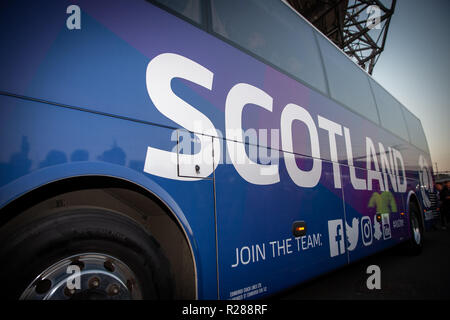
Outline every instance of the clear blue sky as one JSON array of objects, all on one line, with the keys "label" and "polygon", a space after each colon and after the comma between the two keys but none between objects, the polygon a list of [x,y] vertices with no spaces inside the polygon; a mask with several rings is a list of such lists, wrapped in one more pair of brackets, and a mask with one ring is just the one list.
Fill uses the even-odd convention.
[{"label": "clear blue sky", "polygon": [[450,0],[398,0],[395,13],[392,19],[385,49],[374,68],[373,77],[401,102],[412,112],[421,119],[430,149],[434,171],[437,163],[439,171],[450,170],[450,21],[449,17],[450,9]]}]

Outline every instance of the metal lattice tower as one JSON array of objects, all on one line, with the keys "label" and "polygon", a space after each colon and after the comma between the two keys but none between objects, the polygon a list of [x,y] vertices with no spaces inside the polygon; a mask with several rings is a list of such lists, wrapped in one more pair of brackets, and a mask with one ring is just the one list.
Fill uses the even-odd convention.
[{"label": "metal lattice tower", "polygon": [[396,4],[396,0],[288,0],[291,6],[314,25],[340,48],[368,73],[372,74],[375,65],[384,49],[385,45],[391,18],[394,12]]}]

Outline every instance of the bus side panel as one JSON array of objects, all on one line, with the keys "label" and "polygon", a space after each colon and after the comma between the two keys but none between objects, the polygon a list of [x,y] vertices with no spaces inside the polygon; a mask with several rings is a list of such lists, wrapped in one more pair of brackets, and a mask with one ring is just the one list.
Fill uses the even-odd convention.
[{"label": "bus side panel", "polygon": [[[319,116],[332,121],[340,127],[342,133],[334,135],[334,139],[341,175],[337,177],[338,172],[330,172],[336,179],[341,181],[341,186],[331,185],[335,193],[342,191],[345,202],[345,219],[342,223],[349,225],[344,243],[350,262],[381,250],[407,238],[409,234],[407,215],[401,215],[405,210],[403,200],[405,192],[398,192],[393,186],[389,176],[387,186],[384,186],[384,173],[381,173],[383,189],[378,180],[372,178],[372,186],[369,187],[367,169],[387,172],[387,168],[383,171],[381,150],[384,150],[391,172],[399,175],[400,183],[403,178],[401,162],[398,161],[396,172],[394,163],[390,162],[389,148],[394,148],[400,152],[405,163],[410,152],[410,147],[408,143],[394,136],[371,122],[298,83],[293,83],[285,76],[268,69],[266,76],[265,88],[272,96],[277,97],[273,114],[277,114],[288,102],[293,102],[306,109],[311,115],[317,126],[320,149],[320,155],[322,159],[331,159],[330,142],[331,138],[326,130],[319,125]],[[293,125],[293,136],[294,152],[310,155],[311,151],[309,142],[310,134],[299,126]],[[384,215],[386,230],[390,226],[391,236],[387,235],[377,239],[373,235],[379,236],[378,230],[379,226],[374,223],[374,216],[383,201],[390,204],[387,208],[391,208],[388,215]],[[268,117],[261,112],[258,113],[248,108],[245,115],[251,119],[260,118],[260,125],[267,126]],[[350,180],[349,164],[352,163],[357,177],[363,181],[363,188],[357,189]],[[367,236],[363,238],[363,231],[365,227]],[[305,188],[299,188],[299,192],[304,192]],[[353,219],[356,220],[353,233]],[[394,177],[395,182],[397,186],[397,177]],[[349,237],[352,231],[353,238]],[[352,245],[349,240],[353,241]]]},{"label": "bus side panel", "polygon": [[[0,91],[130,118],[176,128],[181,126],[160,112],[148,93],[146,80],[148,63],[159,55],[168,53],[180,55],[200,65],[214,74],[212,90],[183,78],[175,77],[171,83],[171,88],[175,94],[201,112],[224,132],[224,120],[223,116],[224,102],[229,89],[238,82],[261,84],[264,78],[265,65],[200,29],[144,0],[90,1],[76,1],[81,10],[81,29],[67,29],[66,21],[70,16],[65,10],[73,3],[69,1],[51,0],[41,3],[17,0],[8,2],[0,11],[0,37],[5,49],[0,50],[0,69],[2,73],[0,80]],[[223,77],[228,72],[229,78]]]},{"label": "bus side panel", "polygon": [[[282,154],[279,166],[280,182],[270,185],[259,185],[251,184],[237,174],[232,164],[224,164],[219,166],[215,174],[218,235],[219,285],[221,299],[246,299],[259,298],[294,285],[347,263],[346,255],[330,260],[330,250],[339,250],[339,246],[331,248],[328,236],[328,221],[343,221],[343,204],[340,190],[335,190],[333,184],[332,163],[322,161],[322,177],[315,188],[301,188],[294,183],[287,172]],[[302,221],[306,223],[306,235],[302,237],[294,237],[292,229],[294,221]],[[295,155],[296,161],[301,168],[311,166],[312,158]],[[344,229],[341,223],[341,228],[335,236],[344,239]],[[229,142],[228,147],[234,147],[235,142]]]},{"label": "bus side panel", "polygon": [[[373,181],[372,190],[361,190],[355,191],[351,182],[349,166],[341,166],[344,196],[345,200],[347,247],[350,262],[358,260],[364,257],[394,245],[399,242],[408,238],[409,234],[408,229],[409,224],[407,215],[405,214],[403,200],[403,193],[395,192],[391,189],[382,191],[377,180]],[[354,168],[356,177],[367,181],[368,171],[360,168]],[[379,214],[380,220],[376,219]]]},{"label": "bus side panel", "polygon": [[[2,122],[0,131],[0,207],[29,191],[42,185],[65,178],[82,175],[107,175],[129,180],[145,187],[149,185],[156,184],[166,192],[175,203],[171,203],[181,210],[185,217],[177,217],[184,224],[185,230],[193,248],[198,278],[198,298],[217,299],[216,257],[213,184],[212,178],[196,181],[179,181],[162,178],[148,174],[143,171],[148,146],[171,152],[176,144],[176,134],[174,140],[172,130],[160,127],[42,103],[0,95],[0,118]],[[156,195],[168,204],[168,198],[162,194]],[[126,173],[132,170],[133,176]],[[137,176],[135,181],[133,175]]]}]

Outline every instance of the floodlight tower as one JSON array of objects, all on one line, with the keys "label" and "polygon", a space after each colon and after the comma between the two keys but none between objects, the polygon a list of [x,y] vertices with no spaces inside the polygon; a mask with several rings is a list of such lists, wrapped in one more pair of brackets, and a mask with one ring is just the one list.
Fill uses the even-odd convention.
[{"label": "floodlight tower", "polygon": [[394,13],[396,4],[396,0],[288,0],[292,7],[296,10],[314,25],[340,48],[368,73],[372,74],[375,65],[384,49],[391,19]]}]

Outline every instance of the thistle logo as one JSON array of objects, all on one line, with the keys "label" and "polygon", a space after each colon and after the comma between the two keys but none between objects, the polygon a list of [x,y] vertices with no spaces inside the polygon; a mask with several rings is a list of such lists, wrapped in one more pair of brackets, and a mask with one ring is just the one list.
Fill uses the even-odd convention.
[{"label": "thistle logo", "polygon": [[334,220],[328,221],[329,240],[330,248],[330,256],[333,257],[340,255],[345,253],[345,241],[343,223],[342,219],[336,219],[338,220]]}]

